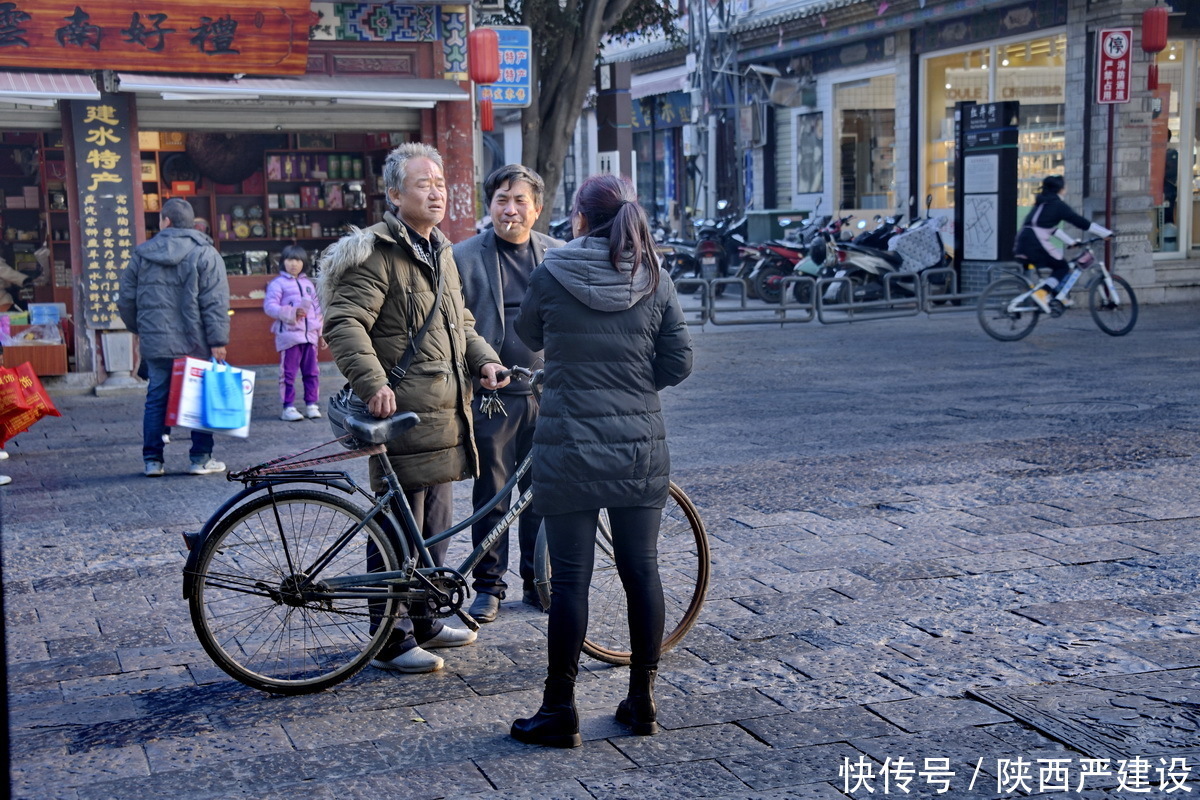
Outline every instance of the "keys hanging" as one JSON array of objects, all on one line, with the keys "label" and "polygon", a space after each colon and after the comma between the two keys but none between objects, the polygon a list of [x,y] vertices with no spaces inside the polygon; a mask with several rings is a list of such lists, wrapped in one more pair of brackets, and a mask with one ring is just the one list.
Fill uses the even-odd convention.
[{"label": "keys hanging", "polygon": [[480,401],[480,411],[490,419],[497,413],[506,417],[507,414],[502,401],[495,391],[481,394]]}]

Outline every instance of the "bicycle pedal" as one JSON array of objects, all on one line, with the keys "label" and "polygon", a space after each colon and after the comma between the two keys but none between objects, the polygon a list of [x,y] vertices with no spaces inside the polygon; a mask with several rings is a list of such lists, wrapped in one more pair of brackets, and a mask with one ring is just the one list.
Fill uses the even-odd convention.
[{"label": "bicycle pedal", "polygon": [[479,622],[465,610],[460,608],[456,612],[456,614],[469,630],[477,632],[481,626]]}]

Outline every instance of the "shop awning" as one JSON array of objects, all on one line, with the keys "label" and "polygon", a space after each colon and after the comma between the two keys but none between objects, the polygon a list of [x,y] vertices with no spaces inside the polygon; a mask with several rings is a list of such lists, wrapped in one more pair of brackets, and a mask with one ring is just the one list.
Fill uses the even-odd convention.
[{"label": "shop awning", "polygon": [[454,81],[433,79],[393,78],[356,78],[309,75],[297,78],[224,78],[131,73],[119,72],[118,76],[120,91],[142,94],[157,94],[167,101],[288,99],[346,105],[411,108],[432,108],[438,101],[468,101],[471,95]]},{"label": "shop awning", "polygon": [[642,74],[635,74],[631,76],[630,96],[634,99],[689,89],[690,74],[695,70],[689,70],[685,64],[678,66]]},{"label": "shop awning", "polygon": [[100,96],[92,77],[84,73],[15,71],[5,70],[0,72],[0,100],[19,104],[40,105],[51,105],[59,99],[98,100]]}]

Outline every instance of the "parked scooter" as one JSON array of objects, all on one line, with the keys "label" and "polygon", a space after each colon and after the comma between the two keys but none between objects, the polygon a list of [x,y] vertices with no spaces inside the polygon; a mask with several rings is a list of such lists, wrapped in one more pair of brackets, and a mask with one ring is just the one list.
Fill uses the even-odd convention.
[{"label": "parked scooter", "polygon": [[[828,221],[828,217],[819,217],[815,214],[820,205],[819,201],[813,213],[797,227],[790,227],[793,221],[788,218],[780,218],[779,223],[785,230],[785,237],[742,249],[743,262],[740,273],[745,273],[753,295],[769,303],[778,303],[782,292],[782,278],[794,273],[798,263],[805,259],[819,231]],[[747,260],[752,262],[751,268],[747,270]]]},{"label": "parked scooter", "polygon": [[[745,244],[745,234],[748,218],[744,215],[735,217],[727,200],[718,200],[717,205],[719,214],[718,218],[702,220],[699,224],[695,253],[700,275],[706,279],[717,277],[725,277],[735,272],[740,260],[739,247]],[[714,295],[719,296],[723,293],[725,286],[720,284],[714,291]]]},{"label": "parked scooter", "polygon": [[[857,242],[844,243],[839,247],[837,276],[845,276],[852,288],[849,295],[854,302],[871,302],[888,298],[892,289],[905,298],[915,296],[915,289],[905,282],[888,277],[895,274],[918,276],[924,270],[945,265],[947,257],[939,234],[939,226],[930,220],[928,213],[932,200],[930,195],[927,199],[927,216],[906,230],[893,223],[885,227],[882,236],[871,239],[876,246],[870,246]],[[826,300],[831,299],[828,293],[843,291],[846,287],[839,281],[828,286]]]}]

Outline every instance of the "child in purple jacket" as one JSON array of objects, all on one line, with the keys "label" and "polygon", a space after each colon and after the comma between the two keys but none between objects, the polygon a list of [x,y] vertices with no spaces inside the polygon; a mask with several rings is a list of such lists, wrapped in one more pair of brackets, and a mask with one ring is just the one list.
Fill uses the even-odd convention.
[{"label": "child in purple jacket", "polygon": [[[322,337],[323,316],[316,295],[315,285],[306,273],[309,263],[307,252],[299,245],[288,245],[280,255],[281,273],[268,284],[264,304],[265,313],[277,321],[271,325],[276,338],[276,348],[281,354],[280,391],[283,410],[280,419],[287,421],[321,417],[319,402],[319,373],[317,348],[326,346]],[[295,406],[295,379],[298,370],[301,374],[304,388],[305,413],[301,414]]]}]

